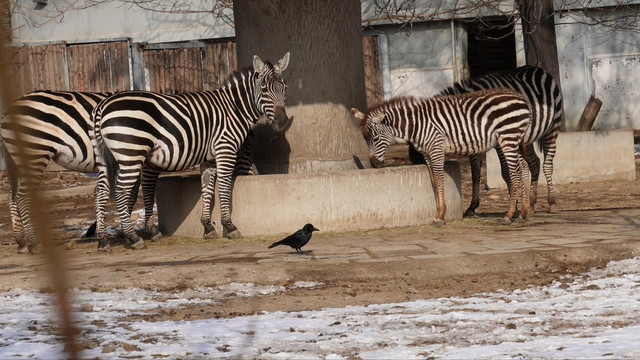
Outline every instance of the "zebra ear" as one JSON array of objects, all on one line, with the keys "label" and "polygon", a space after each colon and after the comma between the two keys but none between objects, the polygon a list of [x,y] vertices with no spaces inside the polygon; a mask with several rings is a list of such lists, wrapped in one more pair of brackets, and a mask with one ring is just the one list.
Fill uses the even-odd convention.
[{"label": "zebra ear", "polygon": [[351,110],[354,116],[359,120],[363,120],[365,118],[365,114],[354,108],[351,109]]},{"label": "zebra ear", "polygon": [[274,70],[279,74],[280,74],[287,68],[289,61],[290,57],[290,53],[288,51],[283,57],[283,58],[278,61],[274,66]]},{"label": "zebra ear", "polygon": [[371,118],[371,122],[375,123],[379,123],[385,118],[386,114],[383,112],[380,113],[376,115]]},{"label": "zebra ear", "polygon": [[253,65],[254,71],[258,72],[262,72],[263,71],[265,67],[265,63],[256,55],[254,55],[253,61]]}]

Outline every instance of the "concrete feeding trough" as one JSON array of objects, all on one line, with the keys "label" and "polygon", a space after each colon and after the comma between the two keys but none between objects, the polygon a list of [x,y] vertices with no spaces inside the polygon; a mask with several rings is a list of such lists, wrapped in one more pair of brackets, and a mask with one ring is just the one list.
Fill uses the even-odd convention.
[{"label": "concrete feeding trough", "polygon": [[[309,222],[324,231],[346,231],[430,224],[436,215],[435,198],[426,166],[422,165],[331,172],[319,174],[299,174],[244,176],[237,178],[234,185],[232,201],[232,220],[244,236],[271,235],[289,233]],[[163,234],[193,237],[202,237],[203,228],[200,222],[201,212],[201,198],[200,177],[196,175],[184,176],[164,176],[159,179],[157,191],[159,226]],[[462,218],[460,167],[457,162],[446,162],[445,167],[445,191],[447,210],[445,219],[449,221]],[[216,205],[212,211],[212,218],[216,225],[216,230],[221,233],[219,204],[216,193]]]},{"label": "concrete feeding trough", "polygon": [[[632,180],[636,178],[636,173],[634,153],[634,139],[633,130],[625,129],[623,130],[606,130],[571,132],[563,132],[559,134],[557,141],[557,149],[553,169],[553,180],[554,184],[577,182],[599,181],[606,180]],[[494,149],[487,153],[486,161],[487,177],[487,185],[491,188],[507,188],[501,175],[499,160]],[[539,186],[546,185],[546,180],[542,169],[539,180]],[[540,187],[538,191],[539,196],[546,196],[546,190]],[[543,158],[538,151],[542,166]]]}]

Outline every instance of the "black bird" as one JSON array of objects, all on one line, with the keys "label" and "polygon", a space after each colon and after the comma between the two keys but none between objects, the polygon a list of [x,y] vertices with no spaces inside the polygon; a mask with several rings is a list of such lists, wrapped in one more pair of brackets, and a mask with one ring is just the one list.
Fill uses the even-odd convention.
[{"label": "black bird", "polygon": [[298,252],[302,252],[300,248],[306,245],[311,238],[313,231],[321,231],[308,222],[303,228],[290,235],[282,240],[276,242],[269,246],[269,249],[279,245],[287,245],[294,249]]}]

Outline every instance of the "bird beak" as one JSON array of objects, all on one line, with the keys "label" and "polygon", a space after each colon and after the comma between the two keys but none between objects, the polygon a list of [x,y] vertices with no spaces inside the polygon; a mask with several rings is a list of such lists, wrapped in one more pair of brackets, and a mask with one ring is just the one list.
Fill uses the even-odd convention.
[{"label": "bird beak", "polygon": [[320,230],[314,227],[313,230],[314,231],[320,231]]}]

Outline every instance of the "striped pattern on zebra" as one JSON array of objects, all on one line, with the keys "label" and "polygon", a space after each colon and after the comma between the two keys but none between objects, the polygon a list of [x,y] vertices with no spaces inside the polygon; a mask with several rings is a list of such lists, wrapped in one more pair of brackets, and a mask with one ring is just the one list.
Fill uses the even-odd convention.
[{"label": "striped pattern on zebra", "polygon": [[[150,92],[125,92],[117,94],[100,103],[94,111],[95,127],[95,140],[101,176],[108,177],[110,184],[114,184],[116,202],[124,233],[134,249],[145,248],[144,242],[134,231],[126,205],[132,189],[143,166],[158,171],[179,171],[203,163],[203,210],[201,219],[205,237],[217,236],[211,220],[211,206],[215,181],[218,181],[222,223],[230,238],[240,237],[240,233],[231,220],[230,207],[232,175],[238,152],[249,132],[262,115],[280,132],[290,123],[285,111],[285,99],[286,85],[281,75],[288,65],[289,52],[274,65],[264,62],[256,55],[253,60],[253,69],[232,74],[223,88],[215,90],[175,95],[166,95]],[[150,186],[155,193],[155,178]]]},{"label": "striped pattern on zebra", "polygon": [[18,252],[31,251],[36,244],[31,217],[31,202],[30,191],[40,184],[45,168],[52,161],[69,170],[81,172],[97,172],[93,148],[88,133],[92,126],[90,114],[97,103],[107,97],[109,93],[95,93],[60,91],[33,91],[18,98],[7,108],[0,125],[0,134],[5,150],[5,159],[11,184],[10,197],[10,208],[14,239],[18,245]]},{"label": "striped pattern on zebra", "polygon": [[420,151],[425,158],[436,195],[437,212],[433,225],[443,225],[446,208],[444,193],[444,162],[445,154],[472,155],[481,154],[498,145],[503,152],[507,163],[513,186],[510,192],[510,204],[504,221],[509,223],[516,209],[516,200],[522,183],[523,208],[518,219],[524,222],[528,208],[528,171],[526,163],[519,153],[520,144],[529,125],[531,113],[527,102],[520,93],[504,88],[498,88],[456,95],[442,96],[425,99],[403,98],[393,99],[369,109],[366,114],[355,109],[351,110],[360,122],[360,128],[369,147],[370,161],[373,167],[381,167],[389,145],[395,142],[397,138],[407,141]]},{"label": "striped pattern on zebra", "polygon": [[[440,95],[451,95],[491,88],[504,87],[520,92],[531,105],[532,118],[530,126],[523,139],[526,149],[526,160],[531,172],[531,181],[530,212],[534,212],[537,199],[537,192],[540,169],[540,160],[534,150],[533,145],[537,141],[544,157],[543,170],[547,184],[549,213],[558,213],[559,211],[554,190],[552,177],[553,171],[553,161],[556,151],[556,141],[560,128],[563,111],[562,95],[559,87],[551,75],[541,68],[530,66],[523,66],[504,74],[490,74],[473,81],[458,83],[442,91]],[[472,201],[464,216],[474,216],[479,203],[479,194],[482,160],[480,156],[470,157],[473,184]],[[510,189],[511,187],[508,168],[502,153],[497,148],[501,166],[502,176]],[[410,144],[409,155],[413,163],[424,163],[424,159]]]},{"label": "striped pattern on zebra", "polygon": [[[94,151],[89,133],[93,126],[91,112],[100,101],[111,95],[110,93],[100,93],[40,90],[28,93],[14,100],[4,113],[0,126],[0,149],[3,153],[11,186],[9,200],[14,242],[18,243],[18,253],[32,251],[36,244],[31,217],[31,199],[28,195],[42,180],[45,169],[51,161],[69,170],[87,173],[98,172],[95,161]],[[248,144],[243,147],[234,175],[243,175],[257,173],[252,165]],[[106,182],[96,189],[94,194],[96,198],[108,198],[108,186]],[[86,233],[90,234],[96,232],[100,238],[106,239],[106,229],[95,230],[95,222]],[[128,207],[132,210],[137,198],[137,185]],[[104,206],[99,209],[96,201],[97,218],[103,218]],[[145,219],[151,216],[146,213]]]}]

